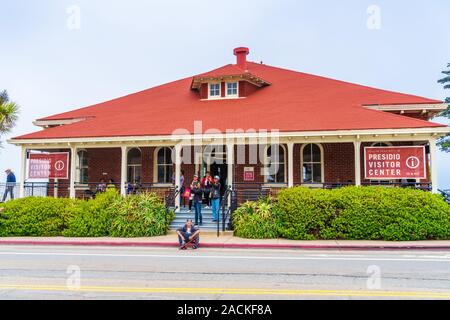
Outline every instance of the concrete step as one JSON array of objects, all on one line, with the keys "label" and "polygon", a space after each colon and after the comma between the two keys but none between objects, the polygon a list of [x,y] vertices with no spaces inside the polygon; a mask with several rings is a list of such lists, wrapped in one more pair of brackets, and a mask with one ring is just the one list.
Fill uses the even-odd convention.
[{"label": "concrete step", "polygon": [[[213,222],[209,220],[203,220],[203,222],[202,226],[198,226],[203,230],[203,229],[216,230],[217,228],[217,222]],[[178,221],[174,220],[170,225],[170,229],[173,230],[179,229],[185,225],[185,221]],[[222,221],[220,221],[219,226],[220,229],[222,229]],[[228,224],[228,222],[226,222],[226,227]]]}]

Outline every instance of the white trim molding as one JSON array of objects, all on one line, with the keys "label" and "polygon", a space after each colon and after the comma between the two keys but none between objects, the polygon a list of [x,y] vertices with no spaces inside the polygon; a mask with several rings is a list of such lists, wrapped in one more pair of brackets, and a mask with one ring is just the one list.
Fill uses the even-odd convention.
[{"label": "white trim molding", "polygon": [[429,113],[427,112],[435,113],[439,113],[447,109],[448,104],[439,103],[435,104],[405,104],[383,105],[363,105],[363,107],[370,109],[391,112],[399,112],[401,113],[414,112]]},{"label": "white trim molding", "polygon": [[83,121],[87,119],[87,117],[83,117],[83,118],[62,119],[54,120],[37,120],[33,121],[33,125],[41,127],[46,128],[71,124]]},{"label": "white trim molding", "polygon": [[[98,137],[64,138],[28,139],[9,139],[8,143],[16,145],[40,145],[45,148],[60,148],[67,147],[67,143],[77,143],[84,148],[117,147],[125,143],[130,146],[172,146],[180,142],[186,145],[192,144],[196,141],[201,140],[225,140],[235,139],[238,141],[245,139],[259,139],[266,141],[270,137],[271,133],[265,132],[241,132],[209,134],[190,134],[182,134],[151,136],[130,136]],[[436,138],[450,134],[450,128],[444,125],[440,127],[420,128],[390,129],[339,130],[320,131],[275,132],[271,134],[279,140],[285,139],[297,143],[305,143],[311,140],[319,141],[323,143],[328,142],[353,142],[356,135],[361,137],[361,142],[372,142],[382,140],[398,141],[429,140],[430,136],[436,137]]]}]

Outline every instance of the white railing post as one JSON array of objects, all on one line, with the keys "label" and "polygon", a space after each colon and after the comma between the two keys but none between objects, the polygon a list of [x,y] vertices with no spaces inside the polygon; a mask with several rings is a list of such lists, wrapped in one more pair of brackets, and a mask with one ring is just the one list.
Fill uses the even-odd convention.
[{"label": "white railing post", "polygon": [[430,162],[431,175],[432,191],[434,193],[438,193],[438,178],[437,157],[437,153],[436,138],[433,138],[429,140],[430,155],[431,164]]}]

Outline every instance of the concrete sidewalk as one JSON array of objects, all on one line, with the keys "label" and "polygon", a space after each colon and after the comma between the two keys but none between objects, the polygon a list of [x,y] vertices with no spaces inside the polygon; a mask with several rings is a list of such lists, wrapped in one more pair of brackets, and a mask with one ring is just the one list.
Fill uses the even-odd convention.
[{"label": "concrete sidewalk", "polygon": [[[201,247],[206,248],[224,248],[247,249],[326,249],[349,250],[381,250],[385,249],[400,250],[422,249],[435,250],[450,250],[450,241],[430,241],[398,242],[376,241],[355,241],[341,240],[319,241],[303,241],[280,239],[260,240],[246,239],[235,237],[230,233],[226,233],[218,237],[214,234],[210,234],[206,233],[201,236]],[[40,245],[83,246],[152,247],[178,247],[176,235],[172,233],[166,236],[162,236],[149,238],[134,238],[130,239],[118,238],[65,238],[61,237],[47,238],[20,237],[14,238],[0,238],[0,245]]]}]

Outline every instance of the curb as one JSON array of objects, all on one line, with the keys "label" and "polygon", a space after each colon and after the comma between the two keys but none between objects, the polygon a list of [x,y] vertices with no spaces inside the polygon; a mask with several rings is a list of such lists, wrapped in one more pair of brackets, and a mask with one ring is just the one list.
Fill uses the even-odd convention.
[{"label": "curb", "polygon": [[[265,244],[213,243],[203,243],[200,248],[233,249],[280,249],[315,250],[400,250],[450,250],[450,245],[444,245],[440,246],[432,245],[406,245],[402,246],[390,245],[307,245],[285,244]],[[0,240],[0,245],[11,245],[52,246],[88,246],[92,247],[97,246],[122,247],[162,247],[177,248],[178,244],[175,242],[143,242],[121,241],[55,241],[47,240],[43,241],[35,240]]]}]

